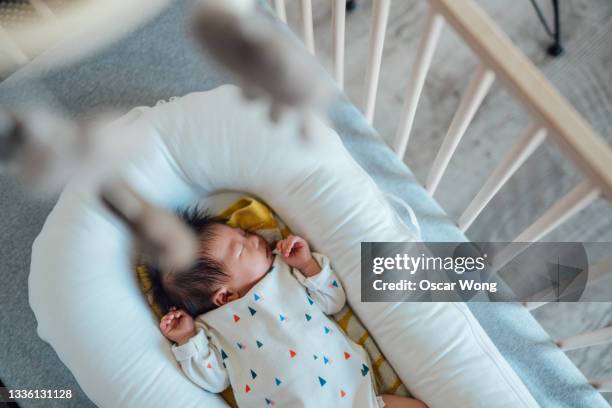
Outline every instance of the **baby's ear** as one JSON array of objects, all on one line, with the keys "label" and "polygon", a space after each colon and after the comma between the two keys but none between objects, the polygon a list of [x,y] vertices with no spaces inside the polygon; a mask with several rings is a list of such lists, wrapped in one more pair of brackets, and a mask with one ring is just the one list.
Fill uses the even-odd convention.
[{"label": "baby's ear", "polygon": [[230,292],[227,287],[221,287],[214,292],[212,296],[212,301],[217,307],[221,306],[225,304],[229,301],[230,293],[228,292]]}]

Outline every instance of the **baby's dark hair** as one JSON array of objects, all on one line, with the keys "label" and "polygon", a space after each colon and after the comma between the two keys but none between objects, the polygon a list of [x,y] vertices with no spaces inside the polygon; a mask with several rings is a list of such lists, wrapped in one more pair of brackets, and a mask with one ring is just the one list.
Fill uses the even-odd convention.
[{"label": "baby's dark hair", "polygon": [[172,307],[183,309],[193,317],[200,315],[217,307],[212,300],[212,296],[222,283],[226,282],[229,277],[225,272],[222,264],[211,257],[208,252],[209,243],[215,238],[215,226],[226,224],[221,218],[211,216],[198,205],[178,211],[178,215],[196,235],[200,243],[200,249],[197,255],[197,259],[190,269],[178,271],[163,271],[151,265],[146,265],[150,276],[152,285],[151,289],[154,301],[159,305],[164,315]]}]

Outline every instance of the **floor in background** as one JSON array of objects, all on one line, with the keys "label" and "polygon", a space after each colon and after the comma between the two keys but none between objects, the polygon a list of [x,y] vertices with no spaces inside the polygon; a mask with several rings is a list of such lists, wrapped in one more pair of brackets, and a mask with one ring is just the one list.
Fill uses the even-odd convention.
[{"label": "floor in background", "polygon": [[[479,0],[479,4],[596,130],[612,145],[612,2],[605,0],[578,0],[560,3],[562,35],[566,53],[558,59],[551,58],[544,53],[549,41],[529,1]],[[435,196],[452,217],[457,218],[494,167],[528,124],[527,115],[498,84],[494,84],[454,156]],[[557,199],[570,190],[580,179],[580,174],[563,156],[551,140],[547,140],[497,195],[468,231],[468,236],[475,241],[509,241],[516,236]],[[438,45],[419,106],[405,161],[420,180],[424,181],[462,94],[476,66],[476,59],[449,27],[445,27]],[[374,126],[386,141],[393,140],[419,36],[422,31],[427,2],[392,1],[385,46]],[[554,338],[570,335],[612,324],[612,304],[604,303],[546,305],[533,313]],[[358,9],[347,16],[345,87],[348,95],[358,106],[362,106],[363,91],[371,12],[371,0],[358,0]],[[577,241],[612,242],[612,206],[600,199],[544,239],[552,241]],[[612,378],[612,346],[600,346],[567,353],[588,378]],[[331,69],[331,12],[328,0],[314,0],[316,55]],[[288,19],[299,34],[299,1],[288,1]],[[551,17],[550,2],[539,0],[545,14]],[[596,261],[602,254],[590,254]]]}]

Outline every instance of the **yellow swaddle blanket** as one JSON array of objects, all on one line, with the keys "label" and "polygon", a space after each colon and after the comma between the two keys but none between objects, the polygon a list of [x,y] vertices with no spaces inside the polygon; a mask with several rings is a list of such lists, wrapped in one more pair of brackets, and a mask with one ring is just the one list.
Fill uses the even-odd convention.
[{"label": "yellow swaddle blanket", "polygon": [[[349,307],[345,305],[343,309],[333,316],[339,326],[349,338],[365,348],[370,358],[378,391],[382,393],[401,395],[408,395],[407,390],[388,362],[384,358],[378,347]],[[252,197],[243,197],[238,200],[221,212],[220,217],[226,220],[227,225],[240,228],[250,232],[256,232],[266,239],[269,243],[273,243],[289,235],[290,230],[272,211],[268,206]],[[136,270],[141,289],[146,296],[147,300],[158,319],[162,317],[161,309],[154,302],[150,293],[151,283],[145,266],[139,265]],[[236,407],[231,388],[227,388],[221,395],[231,406]]]}]

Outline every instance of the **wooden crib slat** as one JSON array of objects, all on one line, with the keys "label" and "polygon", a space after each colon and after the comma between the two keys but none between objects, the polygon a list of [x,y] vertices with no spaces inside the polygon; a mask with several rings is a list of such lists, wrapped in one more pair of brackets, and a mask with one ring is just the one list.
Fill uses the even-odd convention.
[{"label": "wooden crib slat", "polygon": [[57,18],[56,16],[46,3],[40,0],[28,0],[29,3],[38,13],[41,16],[46,20],[56,22]]},{"label": "wooden crib slat", "polygon": [[439,150],[430,170],[426,183],[426,188],[429,193],[433,195],[459,143],[491,86],[495,77],[494,73],[481,64],[477,68],[471,80],[449,127],[446,135]]},{"label": "wooden crib slat", "polygon": [[527,310],[531,311],[536,309],[549,303],[551,302],[523,302],[523,304],[527,309]]},{"label": "wooden crib slat", "polygon": [[595,182],[608,198],[612,200],[612,172],[609,167],[612,162],[612,150],[607,144],[560,94],[543,75],[480,8],[473,0],[429,0],[430,4],[455,30],[476,54],[481,61],[494,71],[499,80],[542,125],[548,129],[549,133],[560,146],[585,174],[590,179]]},{"label": "wooden crib slat", "polygon": [[372,124],[374,115],[376,99],[384,42],[388,19],[390,4],[390,0],[374,0],[373,5],[372,24],[369,42],[369,52],[366,72],[363,111],[369,124]]},{"label": "wooden crib slat", "polygon": [[596,284],[602,281],[612,277],[612,254],[606,258],[598,263],[594,266],[589,269],[588,284]]},{"label": "wooden crib slat", "polygon": [[309,51],[313,54],[315,54],[315,50],[314,33],[313,24],[312,1],[310,0],[300,0],[300,5],[302,25],[302,34],[304,43]]},{"label": "wooden crib slat", "polygon": [[279,19],[285,23],[287,23],[286,9],[284,0],[274,0],[274,4],[276,13]]},{"label": "wooden crib slat", "polygon": [[612,379],[609,379],[605,380],[590,380],[590,384],[600,392],[604,393],[605,392],[612,392]]},{"label": "wooden crib slat", "polygon": [[504,159],[497,166],[483,185],[479,192],[474,197],[458,220],[458,226],[464,232],[468,229],[476,218],[495,195],[501,188],[543,142],[546,137],[546,130],[538,124],[533,123],[524,131],[522,135]]},{"label": "wooden crib slat", "polygon": [[344,62],[345,40],[346,3],[346,0],[333,0],[332,7],[332,28],[334,40],[333,43],[333,50],[334,76],[340,88],[343,89],[344,85]]},{"label": "wooden crib slat", "polygon": [[591,180],[586,179],[560,199],[541,216],[513,240],[514,245],[509,245],[500,251],[495,258],[495,263],[491,270],[492,278],[509,262],[529,247],[534,242],[538,240],[581,210],[598,198],[600,194],[600,191]]},{"label": "wooden crib slat", "polygon": [[425,27],[420,39],[409,80],[404,103],[400,117],[400,121],[394,142],[393,149],[400,158],[404,158],[418,103],[423,87],[441,31],[444,22],[443,18],[430,7],[426,16]]},{"label": "wooden crib slat", "polygon": [[[591,287],[607,279],[612,278],[612,254],[595,265],[591,267],[589,267],[586,288]],[[524,305],[529,311],[534,310],[551,302],[525,302]],[[574,283],[571,283],[564,292],[566,294],[571,294],[582,289],[582,285],[578,282]],[[533,297],[542,299],[543,291],[542,294],[539,294]]]},{"label": "wooden crib slat", "polygon": [[13,39],[9,33],[0,25],[0,48],[9,56],[19,65],[25,65],[29,60],[29,58],[20,47]]},{"label": "wooden crib slat", "polygon": [[612,326],[573,336],[566,337],[555,341],[555,342],[563,351],[571,350],[593,346],[603,344],[612,343]]},{"label": "wooden crib slat", "polygon": [[513,242],[535,242],[597,199],[600,195],[601,191],[595,184],[589,180],[585,180],[560,199],[549,209],[533,223],[515,238]]}]

